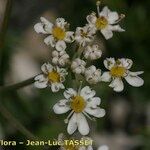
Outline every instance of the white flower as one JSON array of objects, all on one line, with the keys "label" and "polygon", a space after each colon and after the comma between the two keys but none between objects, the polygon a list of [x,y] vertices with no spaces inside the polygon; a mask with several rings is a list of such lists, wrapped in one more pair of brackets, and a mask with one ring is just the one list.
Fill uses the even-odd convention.
[{"label": "white flower", "polygon": [[98,18],[95,13],[91,13],[91,14],[87,16],[87,20],[91,27],[94,27],[95,29],[100,30],[103,35],[106,39],[108,39],[112,38],[113,34],[112,30],[113,31],[116,31],[121,32],[126,31],[120,27],[121,26],[116,24],[125,16],[119,16],[117,12],[111,11],[109,10],[107,6],[106,5],[100,13],[99,10],[99,5],[98,7]]},{"label": "white flower", "polygon": [[90,83],[91,84],[95,84],[99,82],[101,78],[101,70],[99,69],[95,69],[97,68],[93,65],[91,66],[85,70],[85,75],[86,81]]},{"label": "white flower", "polygon": [[102,52],[98,47],[98,45],[93,45],[91,46],[87,46],[84,51],[84,56],[86,59],[95,60],[101,57],[102,53]]},{"label": "white flower", "polygon": [[82,46],[84,47],[86,44],[90,42],[94,39],[95,29],[90,27],[91,26],[87,25],[83,27],[78,27],[76,28],[75,37],[76,42],[77,42]]},{"label": "white flower", "polygon": [[72,62],[71,67],[73,72],[77,74],[83,74],[84,73],[86,64],[85,61],[84,61],[79,58],[77,58]]},{"label": "white flower", "polygon": [[78,91],[78,92],[71,88],[67,89],[64,93],[64,95],[65,99],[60,100],[59,102],[54,105],[53,109],[56,114],[63,114],[69,111],[71,111],[70,112],[65,122],[68,123],[67,131],[69,134],[73,134],[78,128],[78,130],[82,135],[86,135],[89,133],[90,129],[87,121],[85,117],[86,115],[88,118],[92,118],[89,115],[99,118],[104,116],[105,114],[105,110],[97,106],[99,106],[101,101],[99,97],[94,97],[96,93],[94,92],[96,91],[89,89],[91,88],[87,86],[79,90]]},{"label": "white flower", "polygon": [[65,82],[65,77],[67,74],[66,70],[63,68],[55,67],[50,64],[50,63],[46,63],[42,65],[41,68],[41,69],[43,73],[41,74],[36,76],[35,79],[35,84],[34,82],[35,87],[40,88],[45,88],[49,86],[50,86],[52,91],[54,92],[58,92],[60,89],[64,89],[65,88],[63,84],[64,80]]},{"label": "white flower", "polygon": [[114,58],[106,58],[108,59],[104,60],[104,64],[105,66],[109,71],[103,73],[102,77],[101,78],[102,81],[108,82],[112,81],[110,85],[108,85],[114,89],[114,91],[121,92],[124,88],[123,81],[122,83],[122,78],[126,78],[124,79],[131,85],[135,87],[138,87],[143,85],[144,83],[143,79],[141,79],[138,75],[142,74],[143,72],[144,71],[133,72],[129,71],[133,63],[131,59],[126,59],[124,58],[118,59],[116,62]]},{"label": "white flower", "polygon": [[34,28],[37,33],[40,33],[48,35],[44,40],[44,41],[47,45],[51,45],[51,46],[56,48],[59,51],[65,50],[66,48],[66,43],[64,42],[70,43],[74,41],[74,32],[70,31],[66,31],[66,28],[68,25],[64,18],[57,18],[55,22],[55,24],[53,24],[43,17],[41,17],[41,22],[36,24],[35,24]]},{"label": "white flower", "polygon": [[65,66],[69,61],[69,55],[65,52],[67,51],[53,51],[52,54],[52,62],[56,65]]}]

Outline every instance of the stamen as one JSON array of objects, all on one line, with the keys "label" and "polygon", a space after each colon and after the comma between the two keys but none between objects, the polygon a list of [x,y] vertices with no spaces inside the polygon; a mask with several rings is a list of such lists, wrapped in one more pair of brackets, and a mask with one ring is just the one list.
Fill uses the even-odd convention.
[{"label": "stamen", "polygon": [[90,117],[84,110],[83,113],[83,114],[92,121],[96,121],[95,118]]},{"label": "stamen", "polygon": [[80,85],[78,91],[78,95],[80,95],[81,90],[83,82],[84,81],[80,81]]},{"label": "stamen", "polygon": [[96,2],[98,15],[100,14],[100,7],[101,1],[98,1]]},{"label": "stamen", "polygon": [[119,22],[123,19],[125,18],[125,14],[120,14],[119,18],[115,23],[115,24]]},{"label": "stamen", "polygon": [[67,125],[69,121],[70,116],[71,117],[74,112],[74,110],[72,110],[64,121]]}]

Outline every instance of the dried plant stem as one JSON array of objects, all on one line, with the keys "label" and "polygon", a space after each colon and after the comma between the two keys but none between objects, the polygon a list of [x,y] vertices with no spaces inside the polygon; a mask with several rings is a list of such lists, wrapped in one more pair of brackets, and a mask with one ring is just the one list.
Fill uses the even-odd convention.
[{"label": "dried plant stem", "polygon": [[0,88],[0,92],[4,92],[7,91],[5,92],[10,91],[17,90],[24,87],[29,85],[33,83],[34,81],[34,77],[31,78],[16,84],[5,86],[1,86]]}]

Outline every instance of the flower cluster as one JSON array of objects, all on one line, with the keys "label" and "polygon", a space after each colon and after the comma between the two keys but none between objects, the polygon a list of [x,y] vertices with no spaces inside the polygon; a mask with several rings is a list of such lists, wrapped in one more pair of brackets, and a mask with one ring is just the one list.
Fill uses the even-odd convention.
[{"label": "flower cluster", "polygon": [[[57,18],[54,24],[43,17],[40,18],[41,22],[35,24],[34,28],[36,32],[46,35],[44,42],[46,45],[50,45],[53,49],[51,52],[52,59],[48,62],[43,64],[41,68],[42,73],[35,77],[35,87],[39,88],[43,88],[50,87],[52,92],[57,92],[65,88],[64,94],[64,98],[60,100],[53,106],[53,111],[58,114],[70,113],[65,120],[65,123],[69,125],[67,125],[67,131],[69,135],[73,134],[77,129],[81,135],[88,135],[90,131],[90,127],[88,123],[86,118],[92,120],[96,118],[102,118],[105,114],[105,110],[99,107],[101,100],[99,97],[96,97],[96,92],[90,87],[94,84],[97,84],[101,82],[110,82],[109,87],[113,88],[114,91],[119,92],[123,91],[124,85],[122,80],[124,79],[131,85],[135,87],[143,86],[144,82],[139,76],[144,71],[132,72],[129,70],[134,62],[130,59],[124,58],[114,59],[116,58],[106,58],[104,61],[104,65],[108,71],[103,71],[92,64],[92,61],[100,59],[102,55],[102,51],[98,45],[94,43],[95,36],[97,35],[97,31],[100,31],[106,40],[107,40],[113,37],[113,31],[122,32],[126,30],[122,29],[118,23],[124,18],[123,14],[119,15],[116,11],[111,11],[106,5],[100,12],[100,2],[97,2],[97,15],[94,11],[86,17],[87,23],[84,27],[77,27],[75,31],[68,31],[69,25],[64,18]],[[84,87],[82,87],[82,83],[77,90],[72,87],[66,87],[65,84],[66,77],[69,73],[75,77],[71,80],[79,81],[79,76],[82,77],[81,79],[86,81]],[[75,45],[74,47],[73,45],[70,53],[70,45],[68,50],[67,43],[75,43],[77,48],[74,50]],[[62,149],[66,150],[64,147]]]}]

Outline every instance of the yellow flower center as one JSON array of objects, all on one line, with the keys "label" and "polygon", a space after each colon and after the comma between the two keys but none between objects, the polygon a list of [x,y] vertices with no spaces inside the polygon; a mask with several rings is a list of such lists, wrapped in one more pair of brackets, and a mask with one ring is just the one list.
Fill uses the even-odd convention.
[{"label": "yellow flower center", "polygon": [[123,77],[126,71],[127,70],[123,67],[117,66],[115,66],[111,68],[110,73],[113,77]]},{"label": "yellow flower center", "polygon": [[49,71],[48,77],[49,81],[56,83],[54,82],[60,82],[60,74],[58,72],[54,71],[50,72]]},{"label": "yellow flower center", "polygon": [[66,33],[62,28],[58,27],[54,27],[52,31],[52,35],[57,39],[59,40],[63,40],[65,38],[66,34]]},{"label": "yellow flower center", "polygon": [[83,97],[79,96],[74,96],[76,97],[72,97],[71,106],[71,108],[75,111],[73,112],[79,113],[83,111],[86,105],[86,103]]},{"label": "yellow flower center", "polygon": [[108,24],[108,20],[104,17],[103,16],[98,18],[97,19],[95,24],[97,29],[100,30],[105,28]]},{"label": "yellow flower center", "polygon": [[81,31],[81,36],[83,37],[87,37],[87,33],[83,31]]}]

